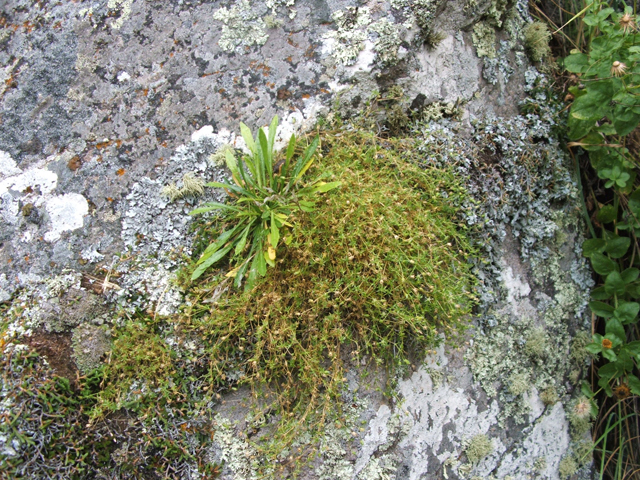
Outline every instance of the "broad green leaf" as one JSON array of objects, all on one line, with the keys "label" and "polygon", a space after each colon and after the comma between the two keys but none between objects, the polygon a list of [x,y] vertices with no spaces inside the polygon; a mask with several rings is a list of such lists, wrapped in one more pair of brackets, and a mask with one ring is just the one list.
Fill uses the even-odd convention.
[{"label": "broad green leaf", "polygon": [[637,127],[640,120],[640,115],[634,112],[630,107],[618,104],[614,107],[613,124],[618,134],[623,136],[629,134]]},{"label": "broad green leaf", "polygon": [[598,374],[601,379],[609,380],[618,376],[619,376],[619,368],[615,364],[609,363],[604,365],[598,369]]},{"label": "broad green leaf", "polygon": [[591,260],[593,268],[598,274],[603,275],[607,275],[612,272],[617,270],[618,268],[616,263],[604,255],[599,253],[595,253],[591,255]]},{"label": "broad green leaf", "polygon": [[620,273],[616,271],[612,271],[606,278],[605,283],[605,288],[606,292],[612,295],[621,295],[625,293],[625,289],[626,285],[622,278]]},{"label": "broad green leaf", "polygon": [[628,200],[628,204],[629,208],[634,215],[638,218],[640,218],[640,189],[636,189],[629,197]]},{"label": "broad green leaf", "polygon": [[617,208],[613,205],[605,205],[598,211],[597,215],[597,219],[602,223],[609,223],[617,219]]},{"label": "broad green leaf", "polygon": [[628,268],[621,273],[621,277],[625,283],[625,284],[629,284],[635,281],[640,275],[640,270],[636,268]]},{"label": "broad green leaf", "polygon": [[590,85],[587,94],[575,99],[571,107],[570,116],[579,120],[597,120],[607,115],[609,108],[609,104],[613,96],[613,91],[611,82],[598,81]]},{"label": "broad green leaf", "polygon": [[296,139],[295,134],[292,134],[290,138],[290,139],[286,153],[286,155],[287,165],[289,161],[290,161],[293,156],[295,152],[296,143]]},{"label": "broad green leaf", "polygon": [[607,292],[604,286],[600,287],[598,287],[592,290],[591,293],[591,298],[594,300],[607,300],[611,298],[612,296],[611,294]]},{"label": "broad green leaf", "polygon": [[612,349],[607,349],[603,348],[601,352],[601,355],[610,362],[616,362],[617,360],[617,356],[614,350]]},{"label": "broad green leaf", "polygon": [[632,341],[627,344],[626,347],[632,355],[640,356],[640,341]]},{"label": "broad green leaf", "polygon": [[232,246],[230,245],[217,251],[197,266],[192,275],[190,280],[195,280],[201,276],[207,268],[215,263],[221,259],[231,250]]},{"label": "broad green leaf", "polygon": [[314,187],[314,191],[321,193],[324,193],[336,188],[337,188],[342,185],[342,182],[338,181],[334,182],[322,182]]},{"label": "broad green leaf", "polygon": [[631,391],[634,395],[636,395],[640,396],[640,381],[635,375],[631,374],[629,374],[627,379],[628,385]]},{"label": "broad green leaf", "polygon": [[569,130],[568,135],[571,140],[575,140],[580,139],[587,135],[591,130],[595,126],[597,119],[581,120],[577,118],[570,115],[568,118],[568,124]]},{"label": "broad green leaf", "polygon": [[626,340],[626,334],[624,328],[618,319],[614,318],[611,318],[606,321],[605,331],[608,336],[609,334],[614,335],[618,339],[620,343],[624,343]]},{"label": "broad green leaf", "polygon": [[582,247],[583,255],[586,257],[591,257],[595,253],[603,253],[606,246],[605,240],[601,239],[589,239],[584,241]]},{"label": "broad green leaf", "polygon": [[575,73],[581,73],[585,71],[589,63],[587,55],[582,53],[576,53],[570,55],[564,59],[564,67],[567,71]]},{"label": "broad green leaf", "polygon": [[292,177],[289,183],[289,188],[294,185],[301,176],[301,171],[309,168],[312,162],[311,158],[315,152],[318,146],[319,142],[319,137],[316,136],[312,142],[307,148],[302,156],[297,161],[292,172]]},{"label": "broad green leaf", "polygon": [[602,349],[602,345],[599,343],[594,342],[589,344],[588,343],[585,347],[585,348],[588,352],[594,355],[601,353]]},{"label": "broad green leaf", "polygon": [[614,313],[615,317],[619,319],[623,325],[631,323],[635,320],[640,310],[640,304],[633,302],[619,302],[617,308],[615,308]]},{"label": "broad green leaf", "polygon": [[[623,257],[626,253],[630,245],[630,237],[620,237],[616,235],[606,240],[606,246],[605,250],[609,255],[611,257],[615,259]],[[602,273],[597,270],[596,269],[597,273]],[[593,262],[593,256],[592,259]]]},{"label": "broad green leaf", "polygon": [[594,314],[600,317],[604,318],[608,318],[613,317],[614,307],[608,304],[598,301],[589,301],[589,307]]},{"label": "broad green leaf", "polygon": [[248,148],[251,152],[255,154],[257,150],[256,149],[255,140],[254,142],[253,136],[250,129],[245,124],[241,122],[240,124],[241,134]]}]

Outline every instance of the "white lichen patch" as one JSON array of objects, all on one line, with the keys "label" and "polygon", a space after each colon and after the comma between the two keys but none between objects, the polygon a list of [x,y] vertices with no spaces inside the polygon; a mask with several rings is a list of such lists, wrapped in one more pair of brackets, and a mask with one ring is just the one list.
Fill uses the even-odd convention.
[{"label": "white lichen patch", "polygon": [[368,7],[364,7],[356,9],[354,8],[343,10],[339,10],[333,13],[332,18],[337,29],[326,33],[324,37],[324,52],[330,52],[335,60],[342,65],[353,65],[361,52],[365,47],[365,42],[368,38],[369,34],[369,27],[372,22]]},{"label": "white lichen patch", "polygon": [[89,206],[86,198],[79,194],[75,193],[70,193],[58,196],[48,199],[45,206],[51,223],[50,230],[44,234],[45,241],[53,242],[59,239],[62,233],[67,231],[71,231],[82,227],[85,215],[89,214]]},{"label": "white lichen patch", "polygon": [[118,11],[119,15],[117,19],[110,24],[111,28],[115,30],[119,30],[123,25],[126,20],[130,17],[132,9],[133,0],[109,0],[107,7],[111,10]]},{"label": "white lichen patch", "polygon": [[213,18],[223,23],[222,32],[218,44],[223,51],[228,52],[244,53],[244,47],[260,46],[265,44],[268,38],[267,27],[265,23],[248,0],[241,0],[235,3],[231,8],[222,7],[214,13]]},{"label": "white lichen patch", "polygon": [[[220,460],[224,462],[226,468],[230,469],[233,474],[233,478],[237,480],[253,480],[259,478],[258,473],[259,470],[265,470],[263,460],[254,446],[249,443],[246,437],[238,434],[237,427],[219,414],[215,418],[215,424],[214,445],[220,452],[218,456]],[[267,465],[266,470],[267,477],[271,470]]]}]

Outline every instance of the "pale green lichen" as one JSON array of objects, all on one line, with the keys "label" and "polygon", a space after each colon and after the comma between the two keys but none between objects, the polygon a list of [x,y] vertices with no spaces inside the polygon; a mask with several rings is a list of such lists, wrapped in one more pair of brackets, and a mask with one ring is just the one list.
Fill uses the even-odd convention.
[{"label": "pale green lichen", "polygon": [[227,52],[244,53],[245,48],[251,47],[255,45],[264,45],[269,37],[266,31],[267,27],[264,20],[258,16],[248,0],[241,0],[229,9],[225,7],[220,8],[214,13],[213,18],[223,22],[222,33],[218,43],[221,48]]},{"label": "pale green lichen", "polygon": [[191,173],[186,173],[182,179],[182,187],[178,187],[172,183],[163,187],[161,194],[168,197],[170,201],[174,201],[188,197],[198,197],[203,195],[205,183],[202,179],[196,177]]},{"label": "pale green lichen", "polygon": [[494,448],[492,441],[484,434],[478,434],[464,443],[464,451],[470,464],[476,464],[493,452]]},{"label": "pale green lichen", "polygon": [[367,7],[360,8],[350,8],[343,10],[339,10],[333,13],[332,18],[338,29],[327,33],[324,38],[332,42],[333,56],[337,62],[346,65],[352,65],[356,60],[359,54],[364,48],[364,43],[368,37],[368,29],[372,21]]},{"label": "pale green lichen", "polygon": [[546,469],[547,466],[547,462],[546,457],[542,456],[537,458],[534,462],[533,467],[536,471],[540,472]]},{"label": "pale green lichen", "polygon": [[534,62],[539,62],[551,54],[551,50],[549,44],[551,37],[551,33],[545,23],[536,20],[527,26],[524,32],[524,37],[525,47],[530,59]]},{"label": "pale green lichen", "polygon": [[539,327],[533,329],[529,335],[526,341],[525,346],[525,350],[530,357],[537,358],[543,358],[548,348],[547,341],[547,336],[545,330]]},{"label": "pale green lichen", "polygon": [[453,102],[434,102],[424,107],[421,116],[424,121],[436,121],[446,117],[458,118],[462,114],[462,110],[458,104]]},{"label": "pale green lichen", "polygon": [[540,394],[540,398],[543,403],[547,406],[553,405],[559,401],[559,397],[557,391],[555,387],[551,386],[544,389]]},{"label": "pale green lichen", "polygon": [[212,165],[218,167],[225,165],[226,159],[226,155],[227,151],[233,153],[234,150],[231,144],[224,144],[217,149],[215,153],[209,155],[209,160]]},{"label": "pale green lichen", "polygon": [[527,392],[531,387],[531,382],[530,377],[528,373],[514,373],[507,379],[507,384],[509,392],[515,396],[521,395]]},{"label": "pale green lichen", "polygon": [[77,367],[83,374],[87,374],[101,365],[103,356],[109,351],[111,344],[111,336],[109,328],[106,326],[82,325],[75,329],[72,336],[72,340],[73,358]]},{"label": "pale green lichen", "polygon": [[578,468],[578,465],[573,456],[568,455],[560,461],[558,472],[561,479],[566,479],[570,477],[575,474]]},{"label": "pale green lichen", "polygon": [[496,35],[495,28],[487,22],[479,22],[473,27],[472,37],[473,43],[476,48],[476,53],[478,57],[483,58],[481,57],[496,58],[496,50],[495,46],[496,42]]},{"label": "pale green lichen", "polygon": [[378,36],[374,43],[374,49],[378,61],[387,66],[397,63],[398,59],[398,52],[402,42],[401,31],[400,26],[385,18],[371,25],[371,31],[375,32]]}]

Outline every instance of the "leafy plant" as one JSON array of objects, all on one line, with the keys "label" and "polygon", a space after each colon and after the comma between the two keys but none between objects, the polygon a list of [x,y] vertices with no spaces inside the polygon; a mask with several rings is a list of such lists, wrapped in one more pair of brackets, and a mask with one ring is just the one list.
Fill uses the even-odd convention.
[{"label": "leafy plant", "polygon": [[316,195],[340,187],[340,181],[325,183],[323,175],[303,185],[301,179],[314,162],[313,156],[318,146],[319,136],[315,139],[294,162],[297,144],[295,135],[291,136],[284,158],[278,161],[274,149],[274,143],[279,118],[275,116],[270,124],[267,135],[263,129],[259,129],[255,140],[246,124],[240,123],[241,133],[251,154],[236,159],[232,151],[226,150],[226,163],[231,173],[233,182],[211,182],[206,186],[223,188],[235,200],[232,204],[211,202],[189,213],[193,215],[216,210],[222,212],[224,229],[217,239],[207,247],[197,262],[191,280],[199,278],[206,269],[230,255],[234,266],[227,276],[235,278],[234,285],[239,288],[248,270],[245,288],[250,290],[258,277],[266,274],[267,265],[275,266],[278,246],[282,240],[286,243],[290,242],[290,231],[293,227],[293,217],[296,212],[313,212]]},{"label": "leafy plant", "polygon": [[574,18],[584,15],[576,29],[580,34],[573,45],[585,45],[585,53],[575,49],[564,60],[564,67],[577,77],[576,84],[568,89],[573,99],[568,119],[569,146],[583,148],[588,154],[590,163],[602,186],[596,190],[602,193],[592,202],[600,207],[593,219],[599,233],[589,221],[593,237],[583,243],[583,254],[590,258],[593,269],[601,278],[601,284],[591,292],[590,310],[598,320],[591,343],[586,346],[587,351],[602,358],[597,369],[595,394],[585,384],[582,391],[592,402],[601,391],[603,402],[594,435],[596,450],[600,455],[600,478],[638,478],[638,442],[637,415],[640,392],[640,345],[638,323],[640,308],[640,249],[638,245],[640,230],[640,189],[636,189],[638,162],[638,150],[632,138],[637,134],[640,121],[640,37],[637,27],[637,19],[631,7],[624,7],[620,13],[605,2],[595,0],[585,7]]},{"label": "leafy plant", "polygon": [[622,378],[635,394],[640,395],[640,380],[633,373],[640,358],[640,341],[628,343],[625,327],[636,324],[640,305],[636,300],[640,297],[639,269],[634,267],[635,255],[627,256],[632,242],[636,250],[636,224],[640,214],[640,189],[624,200],[628,207],[621,217],[621,199],[633,190],[636,163],[625,145],[625,137],[637,127],[640,120],[640,36],[628,27],[636,21],[629,6],[622,15],[611,8],[604,8],[600,2],[594,2],[583,20],[591,40],[589,53],[573,52],[564,62],[566,69],[579,75],[580,85],[569,88],[574,98],[568,119],[569,136],[574,142],[569,146],[580,146],[588,151],[591,164],[606,188],[613,188],[615,192],[614,201],[598,211],[597,221],[603,226],[601,236],[585,241],[583,248],[584,255],[590,258],[594,270],[604,278],[604,284],[593,291],[590,306],[593,313],[606,320],[605,335],[595,334],[591,344],[586,347],[591,353],[600,354],[609,362],[599,369],[599,386],[612,396],[611,381]]}]

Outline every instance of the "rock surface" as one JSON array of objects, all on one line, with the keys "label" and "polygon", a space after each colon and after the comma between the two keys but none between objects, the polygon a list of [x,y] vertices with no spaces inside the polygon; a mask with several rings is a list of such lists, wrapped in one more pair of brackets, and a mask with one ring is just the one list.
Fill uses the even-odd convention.
[{"label": "rock surface", "polygon": [[[109,308],[145,309],[168,315],[183,301],[180,293],[170,282],[181,252],[191,251],[189,212],[198,201],[220,195],[209,191],[199,198],[188,193],[189,178],[214,181],[227,175],[215,155],[224,144],[241,145],[235,133],[241,120],[253,128],[267,124],[276,113],[282,118],[281,139],[315,124],[319,117],[339,113],[348,117],[365,109],[373,94],[401,86],[406,110],[431,112],[434,120],[459,114],[415,133],[442,145],[436,162],[455,161],[474,195],[485,203],[468,222],[481,225],[488,236],[482,250],[487,262],[479,268],[481,306],[465,345],[457,349],[440,347],[408,376],[398,379],[394,402],[364,387],[358,371],[350,372],[348,420],[339,427],[330,425],[321,441],[320,455],[303,470],[302,479],[559,478],[560,463],[575,454],[581,436],[572,431],[570,410],[584,367],[575,340],[589,324],[584,314],[590,277],[579,251],[581,225],[574,204],[578,195],[559,147],[550,138],[550,118],[519,116],[519,104],[541,78],[525,57],[520,30],[529,20],[526,2],[501,0],[366,0],[167,1],[101,0],[81,2],[39,2],[6,0],[0,13],[0,303],[38,298],[4,334],[19,336],[42,327],[51,332],[74,330],[75,355],[97,343],[101,353],[91,352],[90,366],[107,350],[106,327]],[[260,460],[242,431],[246,412],[229,410],[216,406],[216,429],[210,461],[224,461],[221,479],[254,479]],[[529,147],[541,152],[541,165],[526,165]],[[172,202],[163,190],[169,185],[186,194]],[[589,478],[589,464],[575,474]],[[103,276],[90,277],[100,266]]]}]

